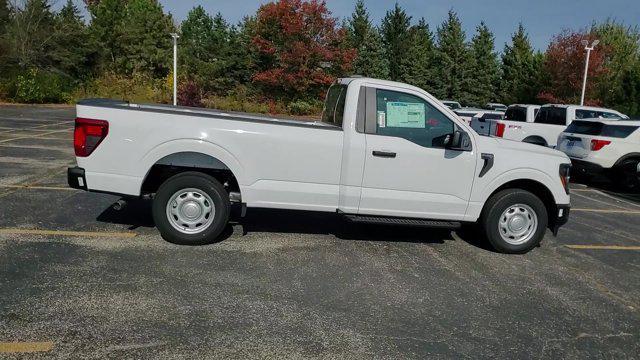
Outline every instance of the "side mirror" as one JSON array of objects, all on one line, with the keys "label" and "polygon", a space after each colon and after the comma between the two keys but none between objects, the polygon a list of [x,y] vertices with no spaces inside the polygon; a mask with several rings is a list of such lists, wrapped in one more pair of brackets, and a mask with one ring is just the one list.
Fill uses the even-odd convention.
[{"label": "side mirror", "polygon": [[471,151],[471,141],[469,135],[465,132],[459,130],[455,130],[452,134],[447,135],[444,142],[445,144],[445,148],[450,150],[465,151]]}]

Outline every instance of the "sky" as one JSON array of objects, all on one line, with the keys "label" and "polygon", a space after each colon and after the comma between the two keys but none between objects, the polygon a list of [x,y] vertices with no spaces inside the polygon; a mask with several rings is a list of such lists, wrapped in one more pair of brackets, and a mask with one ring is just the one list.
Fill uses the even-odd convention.
[{"label": "sky", "polygon": [[[581,29],[587,27],[594,21],[601,21],[611,18],[629,25],[640,26],[640,0],[447,0],[399,0],[398,2],[416,22],[423,16],[433,30],[444,21],[450,8],[455,10],[461,19],[468,38],[472,36],[476,26],[483,20],[495,34],[497,51],[501,51],[517,27],[518,23],[522,22],[527,30],[534,48],[544,51],[554,35],[565,29]],[[190,9],[197,5],[201,5],[212,14],[219,12],[231,23],[236,23],[246,15],[254,14],[258,8],[266,0],[172,0],[160,0],[166,11],[171,12],[176,20],[183,21]],[[366,5],[375,24],[379,24],[388,9],[393,8],[395,1],[365,0]],[[353,10],[355,0],[325,0],[334,17],[341,19],[349,17]]]}]

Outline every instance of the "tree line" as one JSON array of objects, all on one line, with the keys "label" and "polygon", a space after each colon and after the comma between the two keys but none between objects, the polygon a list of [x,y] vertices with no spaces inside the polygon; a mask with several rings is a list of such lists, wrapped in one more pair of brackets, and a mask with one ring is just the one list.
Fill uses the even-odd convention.
[{"label": "tree line", "polygon": [[354,74],[405,82],[423,88],[438,98],[456,100],[466,105],[481,106],[487,102],[520,103],[579,102],[585,54],[581,41],[599,39],[601,43],[591,55],[587,103],[611,107],[631,115],[640,115],[640,33],[637,28],[610,20],[582,29],[558,33],[544,52],[534,50],[523,24],[517,28],[499,53],[489,24],[481,22],[472,34],[466,34],[457,13],[451,9],[443,22],[434,27],[421,18],[417,19],[396,3],[376,25],[370,15],[363,0],[357,0],[352,15],[341,21],[333,16],[321,0],[279,0],[263,4],[256,13],[233,25],[220,14],[208,14],[201,5],[194,7],[179,25],[156,0],[92,0],[85,3],[90,18],[84,19],[79,8],[70,0],[58,11],[52,11],[50,0],[24,0],[16,4],[0,0],[0,98],[23,102],[70,102],[85,96],[123,97],[131,100],[169,102],[172,77],[172,40],[168,33],[179,32],[179,56],[180,102],[187,105],[208,106],[232,110],[267,112],[315,113],[319,111],[326,88],[338,77]]}]

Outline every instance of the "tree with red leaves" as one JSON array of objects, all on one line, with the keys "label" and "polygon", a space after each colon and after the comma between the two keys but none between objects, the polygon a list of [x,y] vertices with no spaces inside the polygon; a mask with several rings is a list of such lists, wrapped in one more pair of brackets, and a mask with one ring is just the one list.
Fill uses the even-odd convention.
[{"label": "tree with red leaves", "polygon": [[262,86],[273,95],[294,98],[307,96],[320,97],[329,85],[339,76],[343,75],[350,70],[356,54],[355,50],[346,46],[345,30],[336,26],[336,19],[331,17],[324,1],[281,0],[261,5],[257,14],[252,42],[255,54],[253,81]]},{"label": "tree with red leaves", "polygon": [[[595,38],[594,34],[582,32],[564,32],[554,37],[545,54],[544,71],[545,76],[543,89],[538,96],[539,100],[549,103],[579,103],[582,87],[586,54],[585,47],[581,41],[586,40],[590,45]],[[585,100],[586,105],[602,106],[602,101],[598,98],[595,90],[607,71],[605,64],[606,46],[598,46],[591,52],[588,71],[588,79]]]}]

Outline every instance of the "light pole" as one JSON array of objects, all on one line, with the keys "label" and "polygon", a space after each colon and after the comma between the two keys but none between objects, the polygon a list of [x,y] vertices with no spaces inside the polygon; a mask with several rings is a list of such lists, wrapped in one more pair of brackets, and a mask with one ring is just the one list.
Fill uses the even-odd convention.
[{"label": "light pole", "polygon": [[590,52],[599,44],[599,40],[594,40],[589,47],[589,43],[588,40],[582,40],[582,44],[587,52],[585,64],[585,68],[584,72],[582,90],[580,106],[584,105],[585,96],[587,80],[589,62],[590,56]]},{"label": "light pole", "polygon": [[176,33],[171,33],[170,35],[172,36],[173,40],[173,105],[177,107],[177,40],[180,36]]}]

